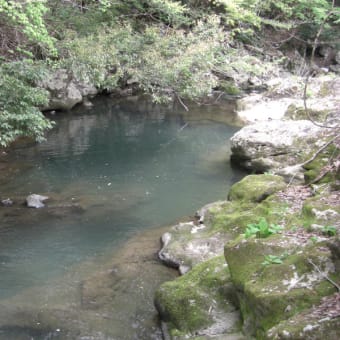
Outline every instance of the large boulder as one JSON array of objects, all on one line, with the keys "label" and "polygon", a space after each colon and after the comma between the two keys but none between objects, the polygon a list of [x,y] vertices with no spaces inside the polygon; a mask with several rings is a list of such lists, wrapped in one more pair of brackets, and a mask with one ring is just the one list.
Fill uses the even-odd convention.
[{"label": "large boulder", "polygon": [[[303,100],[305,88],[305,78],[294,76],[290,74],[284,74],[277,78],[273,78],[265,82],[266,91],[259,93],[254,93],[237,101],[236,113],[239,120],[244,124],[277,119],[285,119],[302,120],[307,119],[305,104]],[[338,95],[340,88],[340,77],[333,74],[327,75],[320,75],[314,78],[309,78],[306,90],[307,98],[306,103],[309,116],[315,121],[322,122],[327,118],[328,114],[338,110],[340,103],[340,99]],[[332,66],[337,67],[340,65],[333,65]]]},{"label": "large boulder", "polygon": [[260,122],[244,127],[231,138],[231,149],[232,153],[231,160],[236,163],[245,168],[257,172],[275,171],[281,169],[301,163],[304,159],[304,155],[308,154],[319,138],[318,133],[322,130],[311,122],[306,120],[296,121],[289,121],[274,120],[272,121]]},{"label": "large boulder", "polygon": [[155,305],[160,315],[163,322],[163,331],[165,339],[197,339],[198,336],[202,336],[202,339],[216,339],[217,336],[224,336],[221,338],[236,339],[246,339],[239,331],[239,312],[232,302],[235,295],[234,288],[231,283],[228,268],[223,256],[218,256],[198,265],[188,273],[173,281],[167,282],[161,285],[157,291],[155,297]]},{"label": "large boulder", "polygon": [[260,202],[262,201],[272,194],[285,188],[286,184],[284,181],[283,177],[274,175],[268,175],[250,175],[246,177],[232,186],[229,192],[228,198],[232,201],[241,200],[252,202]]},{"label": "large boulder", "polygon": [[97,88],[93,85],[86,81],[83,81],[78,79],[65,69],[60,69],[51,74],[38,84],[41,87],[45,89],[49,92],[49,102],[47,106],[42,108],[44,110],[68,110],[72,108],[77,104],[82,102],[86,97],[96,95],[98,92]]},{"label": "large boulder", "polygon": [[[199,223],[193,221],[180,223],[171,227],[169,231],[162,235],[162,247],[158,254],[160,259],[167,265],[178,269],[182,275],[196,265],[211,258],[222,254],[225,242],[231,238],[230,234],[214,228],[208,221],[209,215],[222,211],[225,204],[228,205],[228,202],[220,201],[201,209],[198,213],[200,218]],[[206,223],[203,223],[205,219]]]}]

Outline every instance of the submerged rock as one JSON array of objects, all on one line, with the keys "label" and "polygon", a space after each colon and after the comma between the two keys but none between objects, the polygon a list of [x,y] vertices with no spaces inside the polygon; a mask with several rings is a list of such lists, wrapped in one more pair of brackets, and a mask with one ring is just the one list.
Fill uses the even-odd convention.
[{"label": "submerged rock", "polygon": [[28,196],[27,195],[26,202],[27,206],[31,208],[41,208],[45,206],[45,205],[46,204],[42,203],[50,197],[36,194],[32,194]]},{"label": "submerged rock", "polygon": [[1,200],[1,204],[4,206],[7,206],[8,207],[13,205],[14,204],[13,200],[12,200],[9,198]]}]

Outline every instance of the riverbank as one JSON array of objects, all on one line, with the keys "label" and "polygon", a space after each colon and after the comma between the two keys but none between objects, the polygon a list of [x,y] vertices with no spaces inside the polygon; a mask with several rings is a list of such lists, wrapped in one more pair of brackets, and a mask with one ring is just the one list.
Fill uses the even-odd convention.
[{"label": "riverbank", "polygon": [[[314,79],[311,85],[312,101],[310,115],[305,116],[306,120],[300,120],[304,115],[304,103],[296,104],[303,88],[303,79],[289,83],[299,87],[286,86],[287,82],[276,83],[277,88],[258,96],[257,101],[239,115],[254,123],[240,130],[232,139],[232,158],[235,163],[253,171],[266,174],[250,175],[234,185],[229,192],[227,200],[208,205],[197,212],[197,219],[174,226],[162,237],[163,245],[159,255],[164,262],[178,268],[183,276],[173,282],[163,284],[156,293],[155,302],[164,324],[165,338],[178,339],[226,339],[243,338],[237,331],[242,329],[244,336],[265,339],[337,339],[339,335],[340,316],[339,291],[339,216],[340,212],[339,169],[339,103],[337,93],[339,78],[335,76]],[[241,324],[227,322],[231,306],[241,314]],[[252,102],[252,96],[241,101]],[[256,114],[258,107],[263,115]],[[278,107],[285,108],[278,112]]]}]

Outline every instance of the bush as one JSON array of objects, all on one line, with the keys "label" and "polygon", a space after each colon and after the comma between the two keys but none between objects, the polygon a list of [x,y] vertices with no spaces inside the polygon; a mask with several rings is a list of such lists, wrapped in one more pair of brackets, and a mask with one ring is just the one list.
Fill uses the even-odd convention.
[{"label": "bush", "polygon": [[25,61],[23,62],[7,63],[0,65],[0,146],[5,147],[20,136],[27,136],[39,141],[43,140],[45,130],[52,128],[52,122],[45,118],[37,107],[46,104],[48,99],[48,93],[41,89],[34,87],[33,83],[41,77],[44,69],[39,65],[36,65],[31,62]]}]

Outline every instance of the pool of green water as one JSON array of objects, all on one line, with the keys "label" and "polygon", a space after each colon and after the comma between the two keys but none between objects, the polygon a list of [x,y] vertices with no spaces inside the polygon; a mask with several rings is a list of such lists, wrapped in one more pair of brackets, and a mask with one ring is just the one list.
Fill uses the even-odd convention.
[{"label": "pool of green water", "polygon": [[[0,199],[11,198],[14,202],[13,207],[0,207],[0,339],[159,339],[160,335],[152,303],[152,294],[157,285],[175,275],[157,262],[156,255],[160,230],[155,227],[169,225],[184,216],[192,215],[201,206],[212,201],[226,198],[229,187],[244,175],[229,165],[229,139],[237,128],[225,122],[232,122],[232,110],[227,104],[211,106],[194,106],[188,114],[181,108],[156,106],[144,99],[116,101],[109,98],[97,98],[92,109],[79,108],[68,113],[58,114],[52,117],[56,122],[54,129],[47,134],[47,140],[40,144],[18,144],[6,157],[6,169],[2,171]],[[43,209],[29,209],[22,204],[29,193],[43,194],[49,197]]]}]

